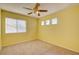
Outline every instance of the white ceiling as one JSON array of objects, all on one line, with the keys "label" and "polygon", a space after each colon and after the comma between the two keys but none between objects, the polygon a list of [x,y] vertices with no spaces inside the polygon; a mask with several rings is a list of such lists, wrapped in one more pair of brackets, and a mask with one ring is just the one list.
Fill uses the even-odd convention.
[{"label": "white ceiling", "polygon": [[45,12],[41,13],[40,12],[41,16],[37,16],[36,14],[28,15],[26,14],[32,11],[30,10],[24,9],[23,7],[33,8],[35,5],[34,3],[0,3],[0,8],[13,12],[18,13],[29,16],[36,17],[42,17],[48,15],[52,13],[54,13],[67,7],[68,6],[72,5],[73,4],[65,3],[40,3],[40,9],[45,9],[49,11],[47,12],[43,13]]}]

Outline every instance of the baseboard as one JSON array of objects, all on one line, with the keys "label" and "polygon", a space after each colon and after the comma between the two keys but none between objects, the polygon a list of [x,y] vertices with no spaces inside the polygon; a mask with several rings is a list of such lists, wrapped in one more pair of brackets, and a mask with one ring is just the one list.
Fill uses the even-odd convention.
[{"label": "baseboard", "polygon": [[57,47],[65,49],[72,52],[77,54],[78,56],[79,54],[79,52],[77,52],[67,48],[65,48],[61,46],[50,43],[47,41],[42,40],[38,39],[39,40],[51,45],[57,46]]}]

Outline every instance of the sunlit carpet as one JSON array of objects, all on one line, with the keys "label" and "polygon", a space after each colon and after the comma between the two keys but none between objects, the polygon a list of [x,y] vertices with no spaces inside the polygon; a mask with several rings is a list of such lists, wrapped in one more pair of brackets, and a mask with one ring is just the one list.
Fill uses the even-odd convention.
[{"label": "sunlit carpet", "polygon": [[54,45],[52,45],[40,40],[32,40],[34,41],[20,43],[12,46],[4,47],[3,48],[1,52],[0,53],[2,55],[71,55],[69,54],[73,55],[78,54],[78,53],[73,52],[69,50],[59,47],[58,47]]}]

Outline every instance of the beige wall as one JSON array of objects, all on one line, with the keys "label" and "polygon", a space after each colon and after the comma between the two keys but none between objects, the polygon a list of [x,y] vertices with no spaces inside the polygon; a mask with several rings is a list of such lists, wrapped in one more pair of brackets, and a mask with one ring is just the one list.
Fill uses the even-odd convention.
[{"label": "beige wall", "polygon": [[[63,47],[67,49],[69,49],[73,51],[79,52],[79,5],[74,5],[76,6],[73,6],[66,8],[63,10],[53,14],[47,16],[39,19],[39,34],[38,35],[40,36],[38,36],[40,40],[42,40],[50,43],[58,46]],[[54,18],[54,17],[58,17],[58,24],[56,25],[42,26],[40,24],[42,20],[46,20]]]},{"label": "beige wall", "polygon": [[0,10],[0,51],[1,49],[1,8]]},{"label": "beige wall", "polygon": [[[37,19],[35,18],[30,17],[18,14],[6,11],[3,10],[2,13],[2,46],[7,46],[15,44],[22,42],[33,40],[38,38],[36,38],[37,34]],[[22,19],[26,21],[27,23],[27,32],[23,33],[10,34],[6,34],[5,31],[5,19],[6,17],[10,17],[18,19]]]}]

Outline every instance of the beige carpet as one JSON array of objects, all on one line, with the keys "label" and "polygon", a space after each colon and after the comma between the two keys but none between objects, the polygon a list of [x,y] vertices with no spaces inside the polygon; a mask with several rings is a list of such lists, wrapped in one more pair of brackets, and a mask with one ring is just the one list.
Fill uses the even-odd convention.
[{"label": "beige carpet", "polygon": [[67,55],[74,54],[72,55],[79,54],[68,50],[67,50],[63,48],[58,47],[54,45],[49,44],[40,40],[33,40],[35,41],[26,42],[18,44],[12,46],[4,47],[0,53],[2,55]]}]

